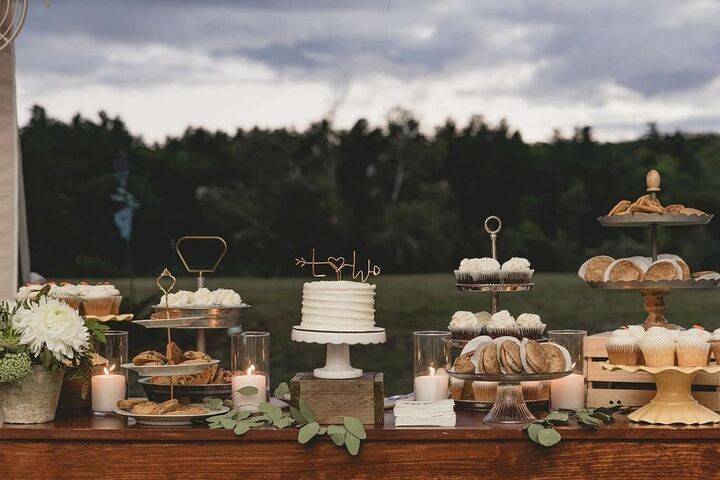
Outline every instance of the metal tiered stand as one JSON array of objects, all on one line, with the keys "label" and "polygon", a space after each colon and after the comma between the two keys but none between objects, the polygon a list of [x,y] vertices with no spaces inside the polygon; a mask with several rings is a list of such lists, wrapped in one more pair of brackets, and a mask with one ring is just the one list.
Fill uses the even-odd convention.
[{"label": "metal tiered stand", "polygon": [[[691,280],[653,281],[609,282],[588,282],[591,287],[602,289],[639,291],[644,299],[644,308],[648,314],[644,324],[646,329],[655,326],[672,328],[663,314],[667,308],[665,300],[672,289],[686,289],[695,290],[717,288],[720,284],[719,280]],[[686,215],[664,214],[632,213],[624,216],[612,216],[608,215],[597,218],[601,225],[607,227],[650,227],[651,235],[651,257],[653,262],[657,260],[658,254],[657,239],[659,226],[667,227],[678,226],[707,225],[712,219],[714,215]],[[661,178],[657,170],[651,170],[646,176],[646,190],[655,200],[660,189]]]}]

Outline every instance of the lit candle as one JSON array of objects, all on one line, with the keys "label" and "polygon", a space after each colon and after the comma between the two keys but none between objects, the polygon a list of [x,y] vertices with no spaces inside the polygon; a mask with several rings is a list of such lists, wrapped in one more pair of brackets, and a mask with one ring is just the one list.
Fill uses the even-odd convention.
[{"label": "lit candle", "polygon": [[96,412],[112,412],[116,407],[117,402],[126,398],[126,380],[124,375],[112,373],[114,369],[114,365],[109,368],[104,367],[104,373],[92,376],[91,383],[92,410]]},{"label": "lit candle", "polygon": [[565,377],[551,381],[551,409],[555,410],[563,408],[577,410],[585,407],[585,383],[583,374],[578,373],[574,373]]},{"label": "lit candle", "polygon": [[[246,410],[256,410],[259,403],[267,401],[266,392],[266,378],[264,375],[254,374],[255,366],[251,365],[247,370],[245,374],[234,375],[231,382],[233,402],[234,406]],[[257,393],[247,395],[243,395],[237,391],[246,386],[252,386],[257,388]]]},{"label": "lit candle", "polygon": [[415,401],[436,401],[448,398],[449,381],[449,377],[442,368],[436,371],[434,367],[429,367],[430,375],[422,375],[415,377],[414,382]]}]

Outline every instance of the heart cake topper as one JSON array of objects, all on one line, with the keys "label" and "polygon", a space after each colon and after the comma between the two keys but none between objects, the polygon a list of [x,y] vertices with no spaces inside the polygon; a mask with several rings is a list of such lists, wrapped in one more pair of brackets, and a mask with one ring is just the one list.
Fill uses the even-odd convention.
[{"label": "heart cake topper", "polygon": [[367,261],[367,267],[365,270],[358,268],[356,256],[356,252],[352,251],[352,263],[347,263],[344,257],[338,257],[332,256],[328,257],[323,261],[317,261],[316,256],[315,249],[312,249],[312,255],[309,261],[303,258],[295,258],[296,266],[303,267],[310,265],[313,276],[317,278],[324,278],[326,274],[318,273],[316,269],[319,266],[327,266],[334,272],[338,281],[342,279],[343,270],[347,268],[351,268],[351,275],[354,280],[358,279],[362,282],[365,283],[371,275],[378,276],[381,272],[380,267],[371,263],[369,259]]}]

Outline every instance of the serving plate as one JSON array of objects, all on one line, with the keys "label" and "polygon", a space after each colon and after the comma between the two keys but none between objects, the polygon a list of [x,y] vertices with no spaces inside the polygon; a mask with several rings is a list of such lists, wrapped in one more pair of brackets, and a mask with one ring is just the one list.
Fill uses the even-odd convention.
[{"label": "serving plate", "polygon": [[211,416],[218,415],[228,412],[231,408],[224,406],[219,409],[215,410],[208,409],[205,404],[196,403],[191,405],[204,408],[208,411],[203,414],[173,415],[144,415],[136,414],[117,408],[114,409],[114,413],[118,415],[133,419],[140,424],[155,426],[176,426],[189,425],[195,419],[206,418]]},{"label": "serving plate", "polygon": [[141,376],[145,377],[154,376],[170,376],[189,375],[198,373],[213,365],[220,363],[220,359],[214,359],[210,361],[202,363],[197,363],[173,365],[143,365],[139,366],[132,363],[126,363],[121,365],[122,368],[135,371]]}]

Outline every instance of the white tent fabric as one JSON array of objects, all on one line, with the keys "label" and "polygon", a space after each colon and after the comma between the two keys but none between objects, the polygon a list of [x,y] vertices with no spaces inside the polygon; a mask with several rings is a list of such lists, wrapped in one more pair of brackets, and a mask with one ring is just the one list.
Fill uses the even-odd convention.
[{"label": "white tent fabric", "polygon": [[19,144],[17,122],[14,49],[12,45],[0,51],[0,299],[13,297],[17,288],[18,262],[19,198]]}]

